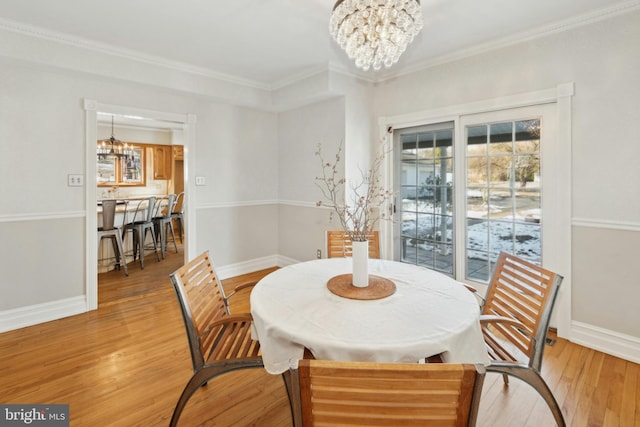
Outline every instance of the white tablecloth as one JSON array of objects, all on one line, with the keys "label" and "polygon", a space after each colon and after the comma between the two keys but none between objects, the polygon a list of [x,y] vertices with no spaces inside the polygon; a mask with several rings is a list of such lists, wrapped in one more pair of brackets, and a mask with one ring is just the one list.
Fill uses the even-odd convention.
[{"label": "white tablecloth", "polygon": [[431,355],[441,354],[446,363],[489,363],[479,324],[479,307],[476,299],[462,284],[442,274],[410,264],[380,260],[369,260],[369,273],[390,279],[396,284],[396,292],[391,296],[377,300],[353,300],[334,295],[326,286],[327,281],[334,276],[351,272],[351,258],[333,258],[294,264],[271,273],[258,283],[251,293],[251,310],[254,320],[254,333],[261,344],[264,365],[269,373],[278,374],[297,366],[298,360],[302,359],[305,346],[318,359],[384,362],[413,363]]}]

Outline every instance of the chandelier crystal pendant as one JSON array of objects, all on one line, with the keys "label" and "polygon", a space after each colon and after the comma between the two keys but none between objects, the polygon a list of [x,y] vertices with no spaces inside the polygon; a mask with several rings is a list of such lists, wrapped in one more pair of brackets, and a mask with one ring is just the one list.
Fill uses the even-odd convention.
[{"label": "chandelier crystal pendant", "polygon": [[366,71],[372,68],[377,71],[381,69],[383,65],[389,67],[396,63],[403,52],[421,30],[423,26],[422,12],[419,0],[339,0],[335,3],[332,13],[330,23],[330,33],[336,41],[345,51],[350,58],[355,60],[356,66]]},{"label": "chandelier crystal pendant", "polygon": [[102,159],[110,157],[115,157],[121,159],[127,160],[131,157],[133,157],[133,150],[128,144],[119,140],[114,137],[114,117],[112,114],[112,120],[111,137],[107,139],[99,140],[97,146],[97,154],[98,158]]}]

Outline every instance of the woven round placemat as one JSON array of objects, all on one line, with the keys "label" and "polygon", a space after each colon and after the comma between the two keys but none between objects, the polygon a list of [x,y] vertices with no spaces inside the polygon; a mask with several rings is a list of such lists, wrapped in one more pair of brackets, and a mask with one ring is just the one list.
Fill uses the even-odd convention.
[{"label": "woven round placemat", "polygon": [[327,286],[330,291],[336,295],[346,298],[360,300],[371,300],[384,298],[393,294],[396,290],[396,286],[391,280],[375,275],[369,275],[369,284],[365,287],[357,287],[352,285],[352,274],[344,274],[333,277],[327,282]]}]

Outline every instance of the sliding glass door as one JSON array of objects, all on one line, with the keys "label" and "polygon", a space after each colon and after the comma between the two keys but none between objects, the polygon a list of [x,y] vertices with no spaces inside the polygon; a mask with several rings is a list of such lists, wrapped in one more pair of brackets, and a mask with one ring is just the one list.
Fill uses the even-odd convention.
[{"label": "sliding glass door", "polygon": [[540,264],[541,260],[541,230],[540,117],[528,117],[521,120],[507,120],[492,122],[469,123],[464,126],[465,137],[466,183],[465,243],[466,279],[488,282],[493,264],[502,250]]},{"label": "sliding glass door", "polygon": [[545,189],[551,184],[544,173],[554,166],[552,156],[545,158],[545,152],[551,152],[555,143],[555,105],[551,104],[456,117],[451,121],[394,130],[394,178],[396,195],[394,233],[394,259],[420,265],[448,274],[457,279],[472,282],[487,283],[499,252],[506,251],[540,264],[545,253],[544,244],[552,244],[554,238],[545,232],[546,219],[553,219],[553,206],[545,203]]},{"label": "sliding glass door", "polygon": [[396,189],[396,208],[397,214],[396,233],[399,237],[399,245],[395,248],[396,258],[409,263],[420,265],[449,274],[453,274],[454,261],[453,240],[453,193],[454,189],[453,168],[453,122],[399,130],[395,136],[395,144],[397,162],[395,182],[400,183]]}]

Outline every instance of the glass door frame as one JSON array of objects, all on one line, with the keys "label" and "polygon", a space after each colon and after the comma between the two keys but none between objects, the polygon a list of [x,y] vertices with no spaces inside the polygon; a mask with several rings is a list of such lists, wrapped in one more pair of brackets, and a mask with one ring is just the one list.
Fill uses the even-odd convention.
[{"label": "glass door frame", "polygon": [[[453,250],[455,246],[454,235],[450,241],[446,230],[454,227],[453,221],[444,228],[442,220],[451,216],[447,209],[443,212],[442,207],[449,205],[453,210],[454,200],[446,197],[455,191],[455,186],[447,178],[447,172],[442,170],[448,164],[449,170],[453,170],[453,160],[455,124],[452,120],[415,127],[403,128],[398,132],[394,132],[394,155],[405,153],[403,138],[410,135],[418,138],[427,136],[434,139],[428,145],[421,145],[417,140],[414,152],[416,156],[414,164],[407,158],[408,165],[414,165],[415,176],[406,183],[402,182],[403,168],[396,169],[394,178],[401,190],[394,197],[394,232],[398,237],[394,245],[393,258],[400,261],[405,255],[404,251],[408,246],[404,240],[408,238],[407,234],[402,232],[404,214],[414,215],[415,223],[414,247],[417,265],[430,268],[428,262],[420,263],[420,245],[427,245],[422,254],[428,253],[431,245],[431,262],[434,269],[448,275],[455,274],[455,259]],[[415,189],[414,198],[415,210],[405,210],[405,189]],[[432,222],[432,230],[420,232],[420,217],[424,219],[430,218]],[[420,177],[426,175],[440,180],[440,182],[420,183]],[[438,145],[438,138],[449,136],[450,144]],[[445,255],[438,257],[438,253],[445,248]],[[423,197],[419,196],[420,190],[427,190]],[[436,218],[440,220],[439,227],[435,227]],[[405,158],[400,161],[405,165]],[[421,165],[426,169],[421,172]],[[439,148],[445,151],[438,153]],[[419,206],[421,198],[423,205]],[[402,220],[397,218],[403,216]],[[409,183],[414,180],[414,184]]]},{"label": "glass door frame", "polygon": [[[543,263],[546,267],[564,276],[555,311],[556,325],[559,337],[570,339],[572,318],[571,311],[571,111],[574,83],[564,83],[554,88],[465,104],[448,106],[437,109],[396,116],[381,117],[377,120],[381,138],[386,138],[389,144],[393,144],[393,134],[389,129],[419,126],[450,121],[454,121],[454,140],[464,141],[464,129],[460,127],[464,116],[538,105],[555,104],[557,119],[556,142],[542,154],[554,160],[554,167],[542,172],[549,174],[554,183],[552,190],[546,196],[549,204],[553,206],[555,218],[547,225],[547,231],[553,233],[553,256],[547,254]],[[382,251],[390,260],[394,252],[394,241],[399,238],[394,231],[394,224],[384,220],[380,225]],[[386,159],[384,182],[387,188],[394,188],[394,157],[392,152]],[[464,171],[465,163],[465,156],[458,156],[454,169]],[[464,206],[464,192],[456,191],[456,206]],[[456,259],[456,278],[461,282],[460,270],[464,264],[461,259]],[[464,256],[464,251],[457,250],[457,257]],[[479,287],[482,293],[487,287]],[[465,238],[458,234],[457,239]]]},{"label": "glass door frame", "polygon": [[[474,126],[534,119],[540,119],[540,150],[538,154],[540,158],[540,173],[541,181],[539,185],[541,192],[540,208],[541,214],[540,222],[542,231],[540,246],[543,265],[550,268],[546,260],[555,258],[555,240],[551,238],[557,213],[551,202],[554,198],[552,183],[556,181],[555,175],[556,163],[550,154],[556,143],[557,127],[556,106],[554,102],[532,106],[512,108],[483,113],[472,114],[461,116],[457,124],[459,134],[462,139],[459,144],[459,156],[453,158],[456,165],[456,178],[464,181],[457,187],[466,189],[467,181],[467,128]],[[469,263],[466,258],[468,247],[468,229],[467,225],[468,215],[468,199],[466,191],[459,191],[456,195],[456,203],[466,214],[456,215],[456,243],[456,247],[461,249],[456,253],[457,264],[461,266]],[[477,287],[486,287],[484,283],[471,279],[466,279],[467,271],[457,271],[457,277]],[[494,219],[487,217],[486,222],[491,223]],[[497,250],[491,251],[497,258]],[[492,260],[489,264],[494,265]]]}]

